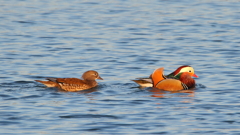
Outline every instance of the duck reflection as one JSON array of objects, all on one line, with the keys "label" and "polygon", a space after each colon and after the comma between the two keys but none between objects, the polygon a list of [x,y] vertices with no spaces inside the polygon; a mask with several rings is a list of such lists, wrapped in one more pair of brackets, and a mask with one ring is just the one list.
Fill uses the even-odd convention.
[{"label": "duck reflection", "polygon": [[[195,91],[193,90],[184,90],[175,92],[171,92],[162,90],[155,88],[151,87],[153,88],[147,88],[148,91],[152,93],[151,97],[165,98],[178,97],[194,97],[195,95]],[[180,95],[178,94],[176,95],[175,93],[185,93],[187,93],[183,95],[181,94]]]},{"label": "duck reflection", "polygon": [[[94,92],[97,92],[99,90],[97,89],[99,88],[95,87],[90,89],[79,91],[75,92],[81,94],[86,94]],[[67,93],[70,91],[66,91],[62,89],[57,88],[58,92],[62,92]]]}]

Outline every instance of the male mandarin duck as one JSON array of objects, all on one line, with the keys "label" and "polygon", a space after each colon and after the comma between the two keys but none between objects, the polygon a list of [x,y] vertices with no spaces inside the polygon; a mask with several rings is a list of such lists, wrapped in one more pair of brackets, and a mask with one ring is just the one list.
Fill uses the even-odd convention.
[{"label": "male mandarin duck", "polygon": [[59,88],[63,90],[72,92],[84,90],[92,88],[97,86],[96,78],[97,79],[103,80],[99,75],[97,71],[91,70],[90,70],[83,73],[82,78],[83,79],[73,78],[45,78],[49,81],[34,80],[41,83],[42,83],[48,87],[55,87]]},{"label": "male mandarin duck", "polygon": [[179,80],[174,78],[166,78],[163,74],[164,67],[155,70],[152,74],[151,79],[152,77],[153,87],[163,90],[170,91],[177,91],[190,89],[195,87],[195,81],[192,77],[192,76],[196,76],[196,77],[198,76],[193,73],[188,71],[189,72],[181,72],[176,75],[176,78],[179,78]]},{"label": "male mandarin duck", "polygon": [[[194,69],[190,66],[186,65],[182,65],[184,66],[181,66],[171,73],[165,76],[167,78],[179,79],[179,74],[185,72],[189,72],[190,75],[194,77],[199,77],[194,73]],[[131,80],[133,81],[140,85],[140,86],[145,87],[153,87],[152,78],[151,80],[152,76],[152,73],[149,78],[138,78],[138,80]]]}]

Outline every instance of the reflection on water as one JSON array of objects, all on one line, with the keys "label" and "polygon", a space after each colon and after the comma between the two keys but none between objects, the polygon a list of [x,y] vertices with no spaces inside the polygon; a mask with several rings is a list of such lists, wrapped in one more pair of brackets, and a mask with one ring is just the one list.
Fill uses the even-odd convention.
[{"label": "reflection on water", "polygon": [[[195,97],[195,91],[193,90],[184,90],[176,92],[170,92],[161,90],[154,88],[148,88],[148,92],[149,90],[152,94],[151,97],[162,98],[174,98],[178,97],[182,98],[182,100],[177,102],[187,103],[191,103],[195,100],[194,99],[190,97]],[[186,98],[188,99],[183,99]],[[161,104],[160,102],[159,104]]]}]

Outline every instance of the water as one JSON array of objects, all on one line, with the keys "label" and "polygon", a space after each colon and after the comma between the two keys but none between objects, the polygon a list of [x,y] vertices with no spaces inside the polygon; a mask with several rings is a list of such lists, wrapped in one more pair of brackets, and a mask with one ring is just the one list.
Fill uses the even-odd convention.
[{"label": "water", "polygon": [[[240,131],[239,95],[240,59],[239,36],[240,30],[239,17],[239,9],[240,3],[236,1],[215,0],[211,1],[188,0],[178,1],[171,0],[167,1],[158,0],[154,1],[133,0],[129,1],[122,0],[110,1],[81,1],[71,0],[67,1],[59,0],[48,1],[12,0],[1,0],[0,5],[0,80],[0,116],[1,134],[122,134],[169,134],[190,135],[194,134],[239,135]],[[140,88],[131,80],[138,77],[147,77],[155,68],[164,67],[166,74],[185,64],[191,65],[200,78],[196,78],[197,86],[193,92],[185,93],[174,93],[154,91],[150,88]],[[80,77],[82,73],[90,69],[97,70],[104,80],[99,82],[99,86],[90,90],[78,92],[64,92],[51,88],[47,88],[33,80],[47,77]]]}]

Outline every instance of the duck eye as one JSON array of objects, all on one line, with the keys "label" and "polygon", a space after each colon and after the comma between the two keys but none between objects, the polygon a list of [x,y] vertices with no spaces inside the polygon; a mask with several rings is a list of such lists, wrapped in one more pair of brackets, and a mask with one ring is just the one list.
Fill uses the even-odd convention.
[{"label": "duck eye", "polygon": [[191,72],[191,70],[188,71]]}]

